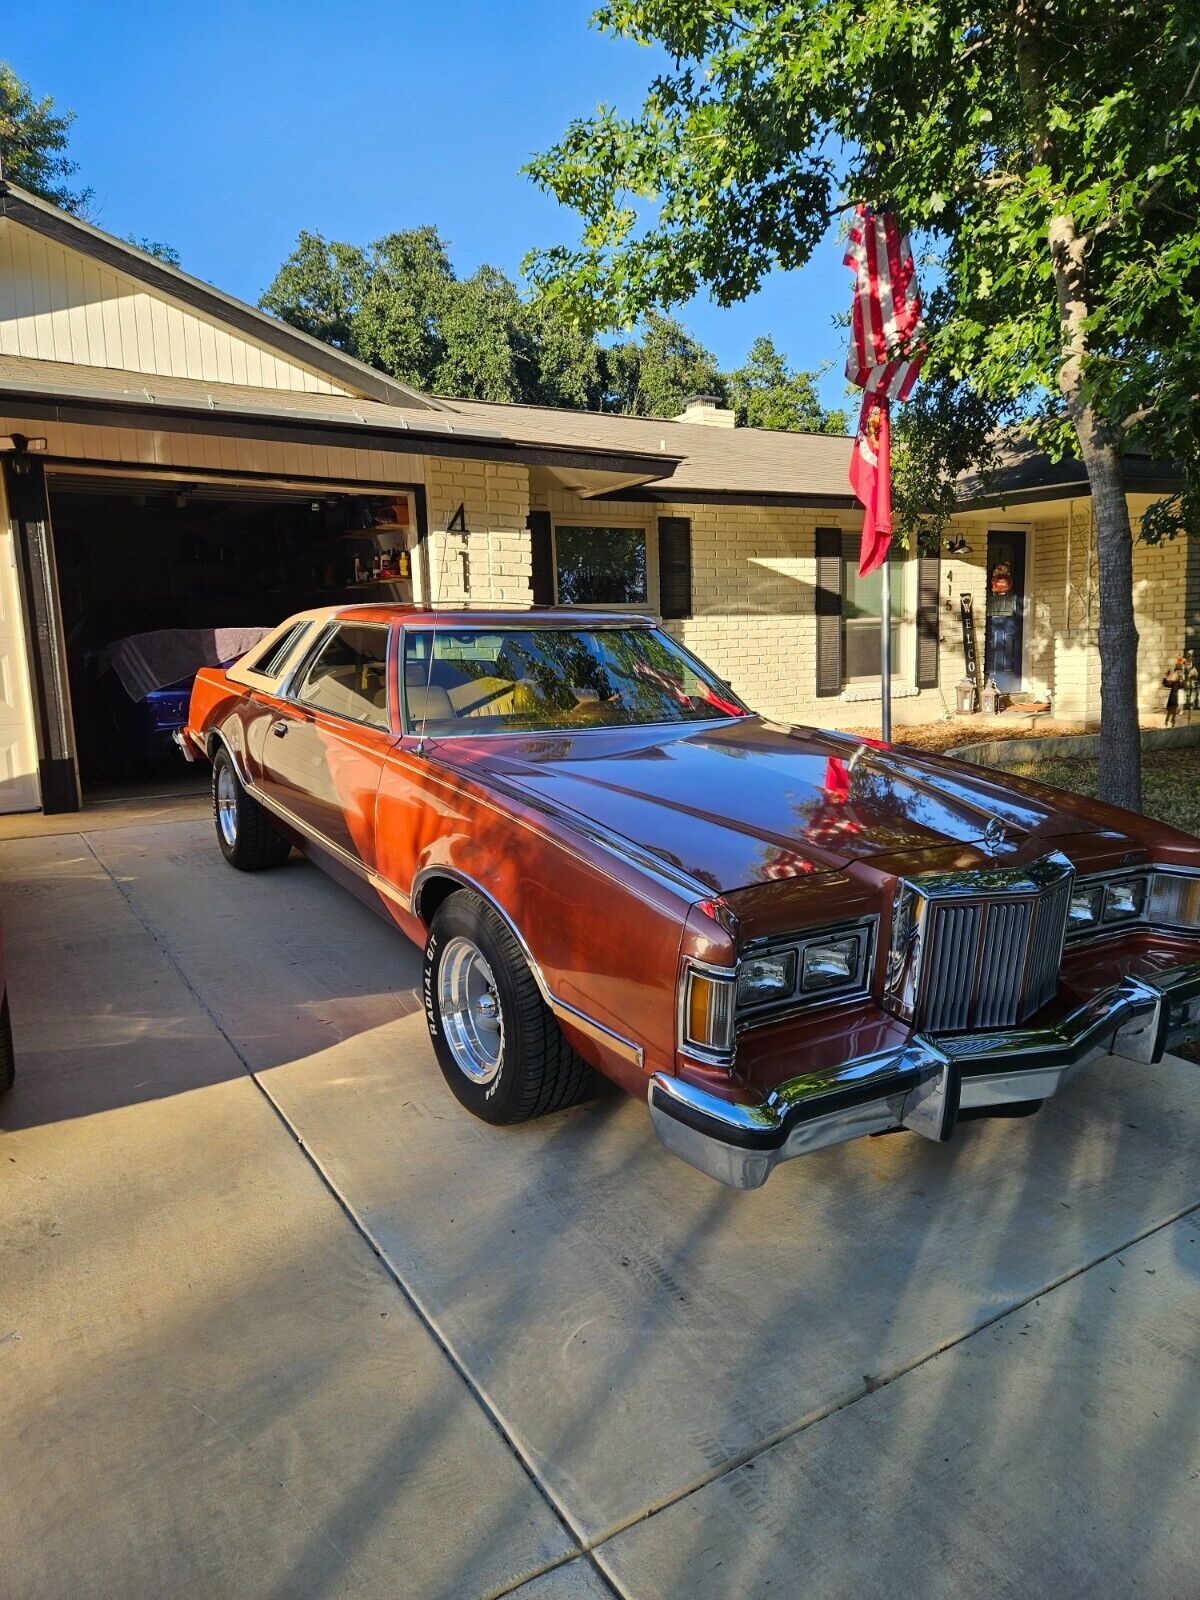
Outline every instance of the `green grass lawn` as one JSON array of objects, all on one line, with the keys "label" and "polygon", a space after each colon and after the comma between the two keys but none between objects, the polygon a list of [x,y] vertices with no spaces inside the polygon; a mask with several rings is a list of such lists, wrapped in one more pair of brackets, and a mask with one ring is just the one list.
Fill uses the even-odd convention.
[{"label": "green grass lawn", "polygon": [[[1148,751],[1143,753],[1143,810],[1148,815],[1200,836],[1200,746],[1172,750]],[[1047,753],[1046,758],[1021,763],[1007,770],[1043,783],[1090,796],[1095,796],[1098,764],[1096,759],[1056,757]]]}]

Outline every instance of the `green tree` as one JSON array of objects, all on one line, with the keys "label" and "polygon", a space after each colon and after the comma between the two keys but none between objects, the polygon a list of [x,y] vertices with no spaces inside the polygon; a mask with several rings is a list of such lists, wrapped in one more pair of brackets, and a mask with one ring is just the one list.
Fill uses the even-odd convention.
[{"label": "green tree", "polygon": [[86,208],[94,192],[88,188],[76,189],[70,184],[79,165],[66,154],[74,112],[55,112],[52,97],[35,98],[30,86],[19,78],[7,63],[0,62],[0,157],[4,178],[29,190],[65,210],[78,213]]},{"label": "green tree", "polygon": [[539,297],[523,301],[519,319],[522,353],[522,391],[543,405],[575,409],[600,410],[604,401],[604,379],[603,354],[596,339],[578,324],[557,313]]},{"label": "green tree", "polygon": [[770,335],[755,338],[743,366],[728,374],[728,393],[739,425],[769,429],[843,434],[848,431],[849,419],[845,410],[826,410],[821,404],[816,388],[816,375],[789,368],[785,355],[777,349]]},{"label": "green tree", "polygon": [[1124,445],[1138,438],[1185,466],[1186,493],[1159,503],[1142,523],[1145,537],[1166,537],[1199,510],[1200,438],[1196,420],[1195,373],[1200,347],[1200,16],[1190,0],[854,0],[608,0],[596,20],[610,34],[662,47],[670,61],[631,118],[603,106],[529,166],[536,181],[585,218],[582,242],[533,255],[527,269],[541,289],[597,325],[622,325],[706,288],[723,305],[747,296],[773,267],[800,267],[854,202],[891,203],[936,253],[938,293],[930,299],[927,411],[958,442],[1016,421],[1053,452],[1077,451],[1088,475],[1097,530],[1102,680],[1103,798],[1137,807],[1140,793],[1131,525],[1121,464]]},{"label": "green tree", "polygon": [[[439,388],[438,374],[447,354],[443,323],[446,306],[456,282],[447,244],[432,226],[393,232],[371,245],[349,281],[360,286],[358,307],[349,300],[353,351],[359,358],[412,385],[423,388]],[[352,247],[340,246],[347,253]]]},{"label": "green tree", "polygon": [[126,236],[128,242],[144,252],[173,267],[180,267],[181,258],[178,251],[168,243],[130,234]]},{"label": "green tree", "polygon": [[[652,310],[644,315],[638,335],[610,346],[603,353],[605,380],[605,409],[636,415],[674,417],[680,413],[686,401],[695,394],[711,394],[724,401],[727,395],[726,379],[717,366],[715,357],[675,319]],[[566,311],[551,298],[549,306],[563,316]]]}]

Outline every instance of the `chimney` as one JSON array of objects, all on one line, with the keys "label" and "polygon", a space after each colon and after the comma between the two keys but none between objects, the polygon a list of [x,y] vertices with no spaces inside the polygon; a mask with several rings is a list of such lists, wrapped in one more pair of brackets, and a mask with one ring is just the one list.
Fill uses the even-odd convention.
[{"label": "chimney", "polygon": [[736,425],[735,413],[722,405],[718,396],[707,394],[698,394],[686,399],[683,412],[671,420],[714,427],[731,428]]}]

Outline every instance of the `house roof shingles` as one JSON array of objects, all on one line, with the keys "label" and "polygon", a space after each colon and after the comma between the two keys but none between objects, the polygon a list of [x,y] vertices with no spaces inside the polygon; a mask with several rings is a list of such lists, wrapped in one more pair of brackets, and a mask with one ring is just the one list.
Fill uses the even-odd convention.
[{"label": "house roof shingles", "polygon": [[439,453],[451,454],[456,440],[466,454],[555,463],[570,461],[645,477],[646,485],[626,492],[663,499],[733,498],[759,501],[850,502],[847,474],[851,441],[846,437],[716,427],[660,419],[442,398],[438,410],[402,408],[359,397],[309,394],[154,375],[13,356],[0,356],[0,398],[28,415],[79,416],[83,408],[120,413],[162,419],[155,424],[168,429],[170,416],[190,417],[192,426],[226,432],[236,419],[268,425],[334,429],[372,436],[389,435],[415,453],[436,445]]},{"label": "house roof shingles", "polygon": [[852,441],[848,437],[747,428],[724,428],[692,422],[459,399],[444,399],[456,414],[522,443],[590,444],[611,449],[633,449],[649,454],[660,452],[680,459],[673,472],[643,489],[628,490],[631,496],[653,495],[671,499],[707,496],[833,502],[851,501],[848,474]]}]

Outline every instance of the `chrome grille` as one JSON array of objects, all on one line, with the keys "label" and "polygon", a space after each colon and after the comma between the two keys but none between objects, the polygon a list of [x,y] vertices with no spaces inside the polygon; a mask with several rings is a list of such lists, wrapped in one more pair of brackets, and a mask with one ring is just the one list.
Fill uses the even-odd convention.
[{"label": "chrome grille", "polygon": [[927,977],[922,1008],[922,1025],[937,1031],[954,1031],[968,1027],[975,959],[982,908],[977,904],[935,906],[933,910],[926,948]]},{"label": "chrome grille", "polygon": [[986,869],[950,875],[928,875],[904,880],[898,893],[885,997],[888,1007],[929,1032],[942,1033],[1015,1025],[1049,1002],[1057,988],[1074,869],[1066,858],[1055,852],[1026,868]]}]

